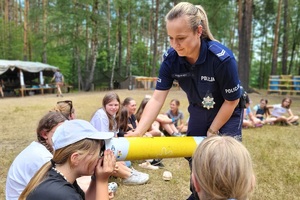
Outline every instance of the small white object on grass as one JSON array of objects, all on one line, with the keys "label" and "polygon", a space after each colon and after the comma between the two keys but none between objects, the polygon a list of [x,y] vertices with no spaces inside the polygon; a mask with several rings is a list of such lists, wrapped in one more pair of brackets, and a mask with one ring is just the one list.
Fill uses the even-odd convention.
[{"label": "small white object on grass", "polygon": [[172,173],[169,171],[164,171],[163,174],[163,180],[168,181],[170,181],[172,178]]}]

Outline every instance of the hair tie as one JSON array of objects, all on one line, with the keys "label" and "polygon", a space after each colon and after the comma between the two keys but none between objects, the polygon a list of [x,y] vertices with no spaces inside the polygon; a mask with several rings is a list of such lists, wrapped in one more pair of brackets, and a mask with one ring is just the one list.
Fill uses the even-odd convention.
[{"label": "hair tie", "polygon": [[50,161],[52,165],[52,167],[55,167],[55,162],[52,158]]}]

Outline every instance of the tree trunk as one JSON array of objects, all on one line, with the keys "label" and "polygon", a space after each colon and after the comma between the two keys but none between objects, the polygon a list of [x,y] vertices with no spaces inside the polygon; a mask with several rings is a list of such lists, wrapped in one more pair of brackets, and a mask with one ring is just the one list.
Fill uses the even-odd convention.
[{"label": "tree trunk", "polygon": [[281,11],[281,4],[282,0],[279,0],[278,5],[278,10],[277,15],[275,28],[274,33],[273,52],[272,50],[272,60],[271,75],[276,75],[277,73],[277,66],[278,50],[278,46],[279,30],[280,21]]},{"label": "tree trunk", "polygon": [[[77,68],[78,84],[78,91],[81,91],[82,77],[81,67],[80,60],[80,50],[78,46],[79,45],[76,45],[75,50],[74,56],[75,58],[75,65]],[[79,28],[78,27],[78,23],[76,26],[76,30],[77,32]]]},{"label": "tree trunk", "polygon": [[108,0],[107,5],[107,31],[108,29],[107,33],[108,31],[107,36],[107,62],[105,63],[110,63],[110,59],[111,53],[110,54],[111,40],[111,20],[110,1],[112,0]]},{"label": "tree trunk", "polygon": [[[150,44],[149,51],[148,55],[152,55],[153,54],[152,49],[153,51],[153,35],[154,37],[153,30],[153,20],[154,16],[153,18],[154,12],[154,0],[152,0],[151,7],[149,23],[148,29],[149,35],[149,41],[147,41],[147,45],[148,43]],[[147,58],[147,62],[144,66],[144,76],[150,76],[150,72],[148,75],[147,65],[152,65],[153,59],[151,61],[151,56],[149,56],[148,60]]]},{"label": "tree trunk", "polygon": [[117,42],[119,43],[118,46],[118,69],[121,69],[122,59],[122,47],[123,49],[122,42],[122,6],[118,6],[117,16],[118,20],[118,37]]},{"label": "tree trunk", "polygon": [[4,9],[4,13],[5,13],[4,17],[4,21],[7,22],[8,22],[8,16],[9,8],[8,10],[9,0],[5,0]]},{"label": "tree trunk", "polygon": [[250,51],[251,47],[252,15],[252,11],[253,1],[251,0],[239,0],[239,23],[238,27],[239,37],[239,53],[238,60],[239,74],[242,85],[246,91],[249,90],[249,83],[250,61]]},{"label": "tree trunk", "polygon": [[288,0],[284,0],[283,2],[284,6],[283,13],[284,11],[283,24],[283,42],[282,63],[282,74],[287,74],[287,66],[288,48],[288,33],[289,31],[288,26],[289,22],[288,17]]},{"label": "tree trunk", "polygon": [[151,76],[153,77],[158,75],[156,75],[157,59],[157,45],[158,31],[158,27],[159,11],[159,0],[156,0],[156,4],[155,17],[154,32],[153,41],[154,39],[153,48],[153,54],[152,67],[152,71]]},{"label": "tree trunk", "polygon": [[93,31],[91,47],[91,59],[92,63],[91,64],[91,68],[89,71],[88,80],[87,78],[87,83],[85,86],[85,91],[89,91],[91,89],[91,85],[93,81],[94,77],[94,74],[96,63],[98,52],[98,28],[99,30],[98,24],[98,20],[96,16],[98,15],[99,6],[99,2],[98,0],[94,0],[93,5],[93,10],[91,18],[92,24],[92,31]]},{"label": "tree trunk", "polygon": [[18,3],[15,1],[13,1],[13,15],[14,25],[17,26],[18,24],[18,13],[19,15],[18,10]]},{"label": "tree trunk", "polygon": [[295,25],[295,29],[293,30],[295,30],[293,34],[291,54],[291,58],[289,63],[288,74],[291,74],[293,66],[294,66],[294,58],[296,50],[296,47],[298,43],[299,39],[298,40],[299,32],[299,23],[300,19],[299,17],[295,18],[297,19]]},{"label": "tree trunk", "polygon": [[24,0],[19,0],[19,8],[18,6],[19,14],[19,18],[18,21],[19,19],[18,23],[21,24],[22,24],[22,9],[21,2]]},{"label": "tree trunk", "polygon": [[[85,32],[86,30],[85,34],[86,32],[86,45],[85,60],[85,72],[88,73],[89,69],[89,61],[90,57],[89,52],[90,47],[89,46],[89,22],[88,24],[89,20],[87,15],[86,23]],[[89,7],[87,4],[85,7],[86,11],[90,10],[89,9]],[[83,86],[84,90],[86,87],[86,83],[84,80]]]},{"label": "tree trunk", "polygon": [[43,0],[43,53],[42,57],[43,63],[47,63],[47,10],[48,0]]},{"label": "tree trunk", "polygon": [[[29,19],[31,19],[31,23],[30,23],[31,25],[30,30],[32,30],[36,33],[40,33],[40,16],[36,14]],[[44,0],[42,0],[42,3],[41,0],[37,0],[33,2],[31,0],[30,5],[32,7],[37,7],[35,8],[43,10],[43,16],[44,14]],[[43,29],[43,28],[42,26],[42,31]],[[41,25],[43,26],[43,24]]]},{"label": "tree trunk", "polygon": [[[73,58],[74,56],[74,64],[76,69],[77,67],[77,75],[78,87],[78,91],[81,91],[82,81],[82,73],[80,59],[80,49],[79,44],[74,42],[75,46],[74,47],[74,53]],[[77,0],[74,0],[74,13],[75,13],[79,12],[80,8],[77,2]],[[77,20],[75,23],[75,28],[74,30],[76,33],[80,33],[80,26]],[[78,37],[79,38],[77,34],[74,34],[74,38],[73,39],[74,41],[78,41]]]},{"label": "tree trunk", "polygon": [[[113,85],[114,81],[114,75],[116,63],[116,61],[118,54],[118,47],[119,49],[118,45],[119,43],[117,42],[115,47],[115,51],[114,51],[115,53],[112,65],[111,74],[109,88],[110,90],[114,89],[114,83]],[[115,33],[118,34],[118,32]],[[118,36],[117,37],[118,39]]]},{"label": "tree trunk", "polygon": [[129,11],[127,17],[127,49],[126,53],[127,51],[126,58],[126,69],[125,73],[126,77],[130,76],[131,70],[131,61],[130,63],[131,57],[131,0],[128,1]]},{"label": "tree trunk", "polygon": [[1,22],[1,26],[2,26],[4,30],[0,32],[1,36],[1,40],[0,47],[1,45],[0,54],[3,58],[6,58],[6,54],[7,38],[6,40],[7,32],[8,32],[6,28],[4,27],[7,27],[6,16],[5,1],[0,1],[0,6],[2,10],[0,11],[2,11],[0,17],[2,18]]},{"label": "tree trunk", "polygon": [[12,0],[5,0],[5,4],[4,11],[5,15],[4,20],[6,25],[7,33],[6,31],[7,43],[7,50],[6,54],[8,59],[14,59],[12,55],[13,53],[13,49],[11,45],[13,42],[13,35],[14,35],[12,27],[13,17],[13,7],[14,1]]},{"label": "tree trunk", "polygon": [[27,61],[28,57],[28,18],[29,4],[29,0],[25,0],[24,18],[24,32],[23,39],[24,37],[23,50],[23,60],[26,61]]},{"label": "tree trunk", "polygon": [[258,80],[259,82],[259,89],[264,88],[265,83],[268,79],[268,74],[266,78],[266,62],[265,62],[267,58],[266,54],[268,34],[267,35],[268,30],[267,23],[267,16],[265,13],[263,16],[264,21],[263,19],[262,22],[262,33],[261,35],[262,39],[260,47],[260,64]]},{"label": "tree trunk", "polygon": [[131,57],[131,8],[131,0],[128,1],[129,5],[129,10],[127,18],[127,47],[126,64],[126,71],[125,73],[127,78],[129,78],[129,85],[128,89],[132,90],[132,74]]},{"label": "tree trunk", "polygon": [[258,85],[259,87],[260,90],[263,86],[263,78],[261,78],[263,73],[263,65],[264,67],[263,63],[264,59],[264,55],[263,50],[262,52],[264,46],[264,42],[261,42],[260,46],[260,50],[261,54],[260,52],[259,72],[259,76],[257,77],[258,79],[256,80],[260,81],[258,83],[260,84]]}]

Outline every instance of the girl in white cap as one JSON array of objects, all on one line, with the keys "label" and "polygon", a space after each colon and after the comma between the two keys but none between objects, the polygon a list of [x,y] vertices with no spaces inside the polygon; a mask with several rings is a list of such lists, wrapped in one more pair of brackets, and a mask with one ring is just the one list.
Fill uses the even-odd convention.
[{"label": "girl in white cap", "polygon": [[[22,193],[19,199],[24,200],[42,199],[45,200],[61,200],[70,199],[74,200],[91,199],[95,199],[100,200],[109,198],[108,189],[108,180],[114,170],[116,161],[112,151],[108,150],[100,151],[104,144],[103,140],[112,138],[114,133],[106,132],[98,132],[88,121],[75,119],[73,120],[67,121],[57,128],[52,138],[54,150],[53,159],[45,164],[35,175]],[[78,185],[76,179],[81,176],[85,176],[87,175],[93,175],[93,180],[85,194]]]}]

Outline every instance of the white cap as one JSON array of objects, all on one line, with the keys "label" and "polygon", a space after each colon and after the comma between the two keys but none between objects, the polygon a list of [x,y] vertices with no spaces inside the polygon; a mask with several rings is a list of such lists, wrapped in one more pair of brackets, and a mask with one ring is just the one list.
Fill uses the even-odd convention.
[{"label": "white cap", "polygon": [[65,121],[62,125],[61,125],[57,128],[53,135],[52,140],[54,149],[56,150],[62,148],[79,141],[87,138],[90,139],[102,140],[109,139],[115,136],[113,132],[100,132],[91,125],[88,121],[77,119],[74,120]]}]

